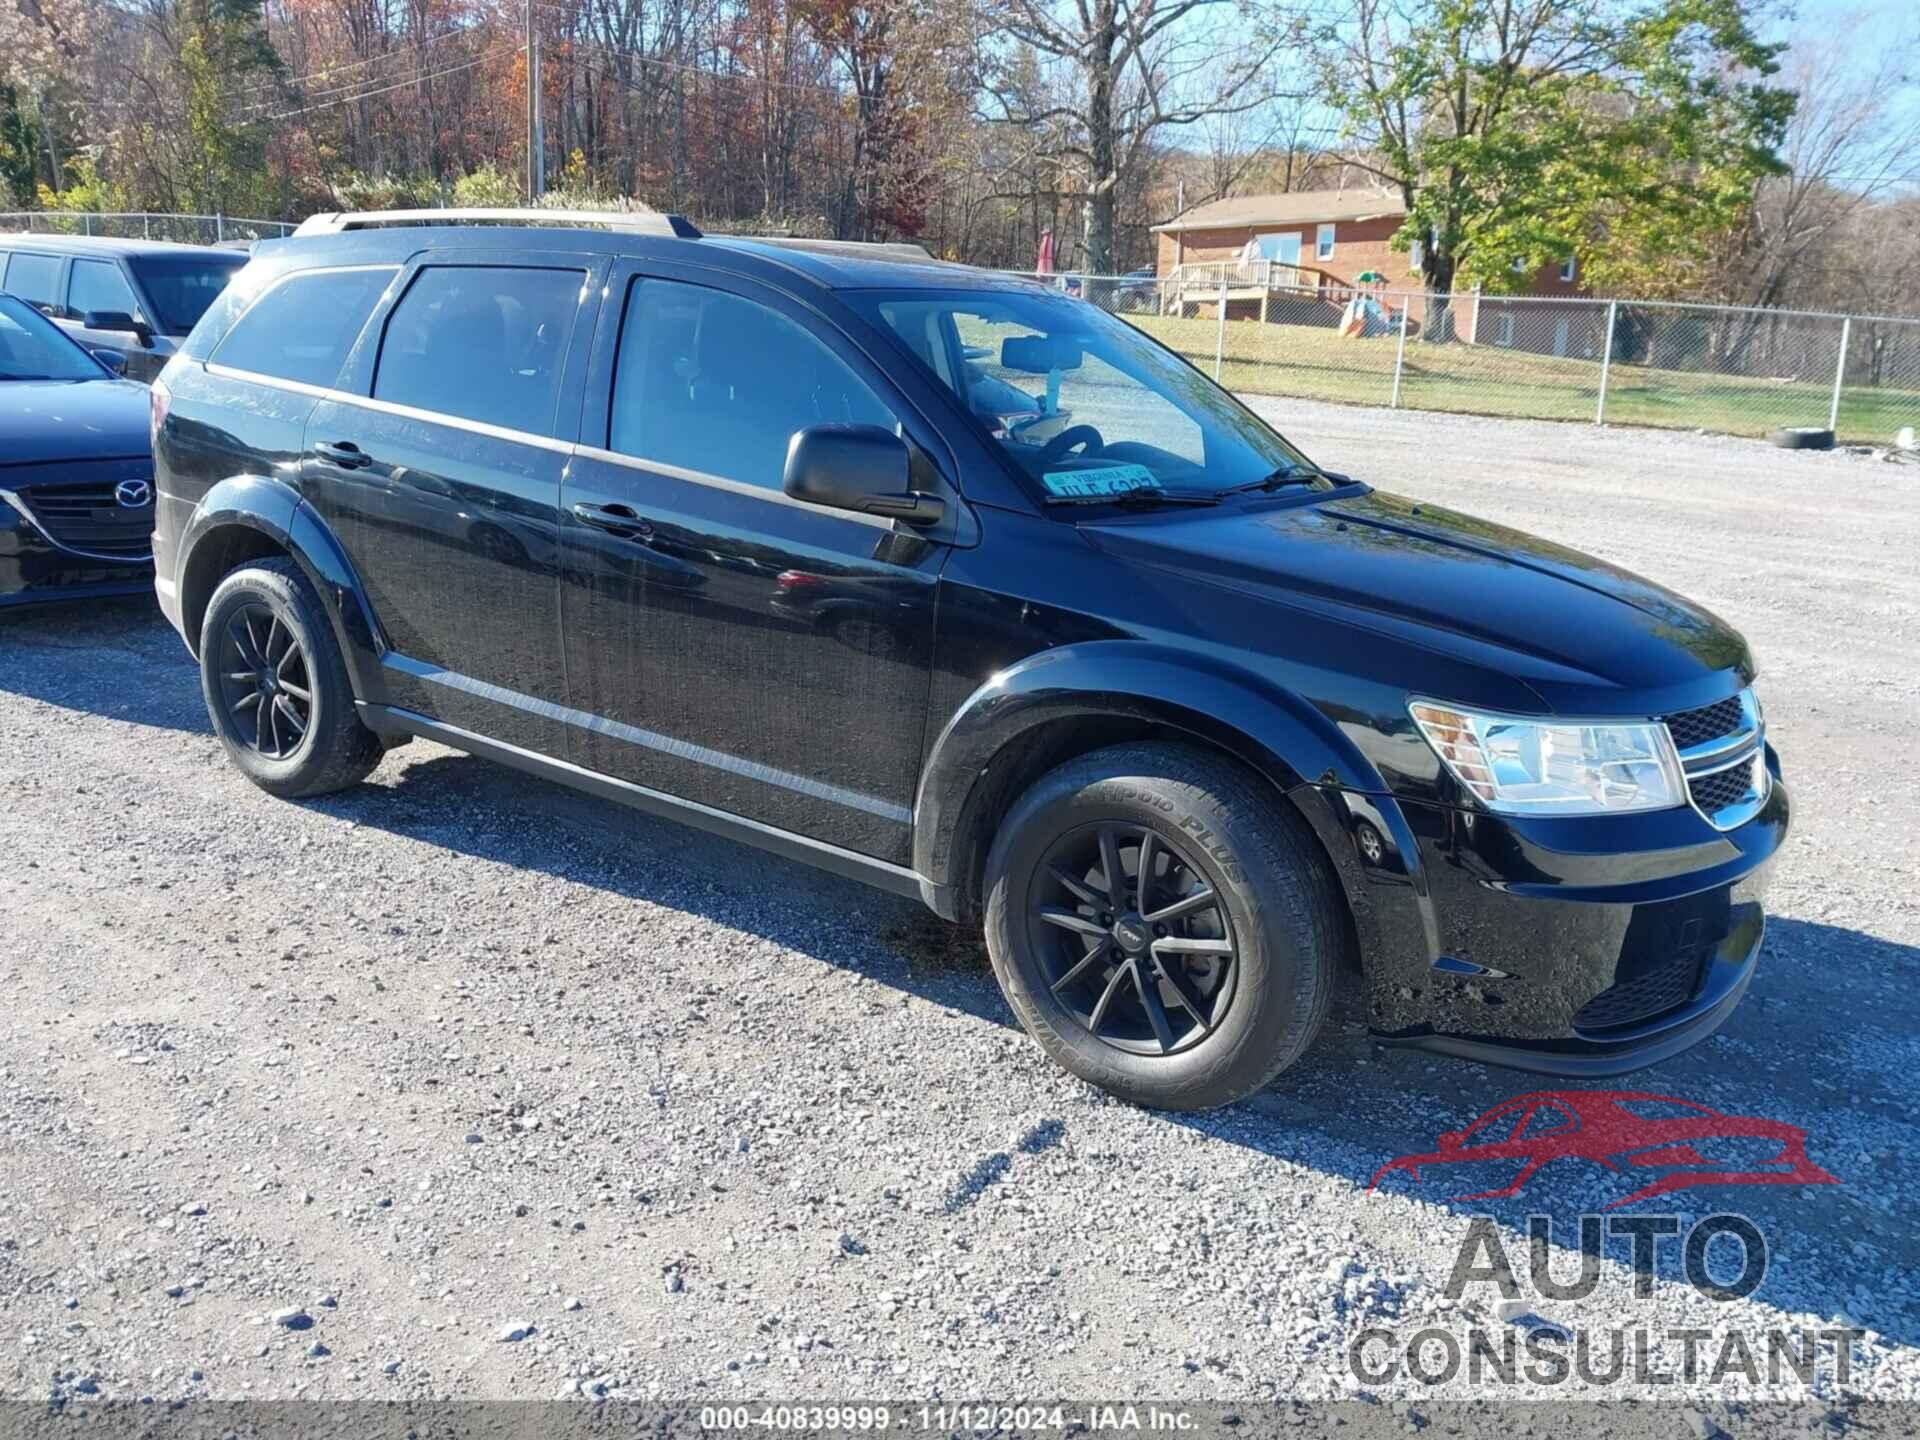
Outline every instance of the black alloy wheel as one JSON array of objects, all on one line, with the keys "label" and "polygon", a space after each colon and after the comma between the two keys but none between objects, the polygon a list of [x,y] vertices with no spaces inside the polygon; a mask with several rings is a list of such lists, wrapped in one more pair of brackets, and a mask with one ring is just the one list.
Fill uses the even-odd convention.
[{"label": "black alloy wheel", "polygon": [[294,632],[265,602],[251,601],[234,608],[221,635],[218,671],[221,700],[238,737],[263,757],[284,761],[298,751],[312,726],[312,685],[306,654]]},{"label": "black alloy wheel", "polygon": [[1108,822],[1071,829],[1049,848],[1030,892],[1029,931],[1052,993],[1090,1036],[1129,1055],[1160,1056],[1181,1052],[1216,1032],[1233,1002],[1237,973],[1235,936],[1227,909],[1201,869],[1176,842],[1147,825]]}]

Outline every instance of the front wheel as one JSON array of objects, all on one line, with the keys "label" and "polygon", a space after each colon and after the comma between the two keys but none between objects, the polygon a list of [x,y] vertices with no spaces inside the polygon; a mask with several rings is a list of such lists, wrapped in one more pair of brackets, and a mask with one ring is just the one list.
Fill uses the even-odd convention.
[{"label": "front wheel", "polygon": [[384,751],[380,739],[359,722],[341,650],[319,599],[303,572],[289,559],[265,559],[232,572],[216,587],[204,617],[199,650],[204,695],[213,727],[233,763],[257,785],[277,797],[294,798],[329,793],[356,784],[374,769]]},{"label": "front wheel", "polygon": [[1258,779],[1229,761],[1178,745],[1150,743],[1113,747],[1071,762],[1047,774],[1016,802],[1002,826],[987,861],[986,936],[997,978],[1028,1031],[1065,1069],[1128,1100],[1160,1109],[1200,1109],[1235,1102],[1261,1089],[1305,1052],[1326,1019],[1345,935],[1335,884],[1309,830],[1276,802]]}]

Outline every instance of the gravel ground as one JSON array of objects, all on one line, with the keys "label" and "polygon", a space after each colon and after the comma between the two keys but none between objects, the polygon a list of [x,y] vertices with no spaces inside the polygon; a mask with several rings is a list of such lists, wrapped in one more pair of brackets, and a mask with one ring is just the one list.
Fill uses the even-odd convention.
[{"label": "gravel ground", "polygon": [[[1752,1297],[1715,1303],[1685,1284],[1670,1253],[1644,1298],[1612,1248],[1596,1293],[1503,1319],[1488,1285],[1455,1302],[1444,1290],[1475,1213],[1493,1214],[1518,1264],[1530,1212],[1565,1222],[1621,1193],[1591,1166],[1553,1165],[1512,1201],[1449,1203],[1447,1180],[1368,1193],[1374,1170],[1539,1081],[1373,1047],[1346,1010],[1305,1062],[1256,1103],[1198,1119],[1117,1105],[1054,1069],[1014,1026],[975,945],[902,901],[415,743],[350,794],[298,805],[268,799],[223,763],[180,643],[146,604],[51,608],[0,619],[0,1398],[946,1397],[1079,1396],[1248,1401],[1368,1394],[1398,1405],[1537,1390],[1355,1380],[1345,1357],[1357,1330],[1651,1327],[1743,1332],[1848,1323],[1864,1330],[1847,1393],[1920,1400],[1915,1088],[1920,937],[1920,768],[1891,760],[1920,739],[1920,471],[1854,455],[1792,455],[1737,440],[1259,401],[1325,465],[1597,552],[1698,598],[1746,630],[1795,795],[1797,830],[1772,897],[1775,916],[1757,983],[1722,1036],[1628,1083],[1798,1125],[1839,1186],[1694,1190],[1634,1210],[1746,1214],[1767,1237],[1772,1267]],[[1688,1399],[1688,1435],[1766,1427],[1725,1402],[1758,1391],[1709,1381],[1592,1388]]]}]

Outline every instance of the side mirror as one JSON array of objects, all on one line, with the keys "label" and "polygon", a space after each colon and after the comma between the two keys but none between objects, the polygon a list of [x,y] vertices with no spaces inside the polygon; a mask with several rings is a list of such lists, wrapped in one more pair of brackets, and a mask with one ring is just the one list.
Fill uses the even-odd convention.
[{"label": "side mirror", "polygon": [[129,333],[134,335],[143,348],[151,348],[152,330],[145,324],[126,312],[106,311],[90,311],[85,313],[81,323],[88,330]]},{"label": "side mirror", "polygon": [[127,368],[127,355],[122,351],[107,347],[94,347],[90,351],[93,357],[115,375],[124,376]]},{"label": "side mirror", "polygon": [[821,424],[795,432],[790,440],[782,487],[788,496],[814,504],[895,519],[917,527],[935,526],[945,515],[945,504],[939,496],[910,489],[910,453],[906,442],[890,430],[873,425]]}]

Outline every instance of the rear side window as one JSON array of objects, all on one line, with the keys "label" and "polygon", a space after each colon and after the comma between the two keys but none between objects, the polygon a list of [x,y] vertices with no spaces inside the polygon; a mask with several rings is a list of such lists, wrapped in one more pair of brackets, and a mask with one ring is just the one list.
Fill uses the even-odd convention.
[{"label": "rear side window", "polygon": [[860,423],[895,429],[898,422],[886,405],[827,345],[792,320],[752,300],[696,285],[646,278],[630,286],[616,363],[608,448],[618,453],[776,490],[780,489],[792,433],[820,423]]},{"label": "rear side window", "polygon": [[76,317],[83,317],[90,312],[118,312],[133,316],[140,315],[140,307],[118,266],[104,261],[77,259],[72,263],[69,275],[68,309]]},{"label": "rear side window", "polygon": [[561,371],[580,306],[584,271],[490,266],[424,267],[395,307],[386,327],[373,385],[374,399],[540,435],[552,435]]},{"label": "rear side window", "polygon": [[324,387],[331,386],[369,314],[395,271],[388,268],[297,273],[271,288],[243,313],[211,355],[209,362],[266,376]]},{"label": "rear side window", "polygon": [[5,275],[5,288],[7,292],[36,305],[58,308],[58,286],[61,261],[58,257],[16,251],[10,256]]}]

